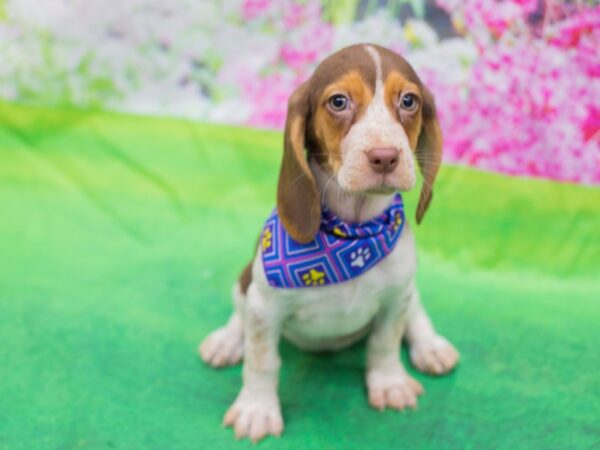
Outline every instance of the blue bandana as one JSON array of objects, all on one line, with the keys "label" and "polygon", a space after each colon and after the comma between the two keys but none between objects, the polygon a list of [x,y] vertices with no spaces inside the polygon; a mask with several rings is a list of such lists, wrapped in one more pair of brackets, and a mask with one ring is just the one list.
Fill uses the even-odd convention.
[{"label": "blue bandana", "polygon": [[263,264],[267,279],[271,286],[279,288],[301,288],[339,283],[355,278],[373,267],[392,251],[402,231],[404,223],[404,207],[401,195],[396,194],[391,205],[379,216],[366,222],[354,224],[344,222],[324,207],[322,213],[320,228],[314,240],[307,244],[300,244],[292,239],[282,225],[276,209],[266,222],[261,238],[261,250]]}]

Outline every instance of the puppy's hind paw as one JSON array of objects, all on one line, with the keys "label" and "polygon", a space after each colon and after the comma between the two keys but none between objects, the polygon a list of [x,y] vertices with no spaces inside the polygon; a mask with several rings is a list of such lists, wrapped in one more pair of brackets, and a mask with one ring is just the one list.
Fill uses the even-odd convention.
[{"label": "puppy's hind paw", "polygon": [[442,375],[451,371],[457,364],[459,360],[459,353],[453,345],[443,337],[439,335],[423,338],[413,343],[410,347],[410,358],[413,364],[419,371],[433,375]]},{"label": "puppy's hind paw", "polygon": [[234,365],[240,362],[243,356],[243,332],[239,324],[229,324],[216,330],[206,337],[200,345],[199,350],[200,356],[204,362],[213,367],[221,367]]},{"label": "puppy's hind paw", "polygon": [[367,382],[369,402],[371,406],[383,412],[386,407],[402,411],[406,408],[416,409],[418,396],[424,392],[422,385],[416,380],[410,376],[402,369],[400,368],[391,372],[372,369],[367,373]]}]

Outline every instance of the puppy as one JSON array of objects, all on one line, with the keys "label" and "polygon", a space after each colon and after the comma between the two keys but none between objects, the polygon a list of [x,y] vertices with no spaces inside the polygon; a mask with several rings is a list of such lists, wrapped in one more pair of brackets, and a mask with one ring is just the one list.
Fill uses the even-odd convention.
[{"label": "puppy", "polygon": [[238,363],[243,358],[243,388],[225,415],[223,424],[234,427],[236,436],[257,441],[267,435],[281,435],[283,423],[278,395],[278,375],[281,362],[277,348],[281,335],[300,348],[310,351],[339,350],[367,336],[366,382],[369,402],[376,409],[415,407],[423,389],[420,383],[408,375],[399,358],[402,338],[406,338],[410,347],[410,359],[418,370],[432,374],[444,374],[458,363],[459,353],[445,338],[437,334],[420,301],[415,281],[416,255],[414,238],[405,220],[401,192],[410,190],[416,185],[416,161],[424,178],[416,214],[416,223],[420,223],[432,199],[432,188],[441,161],[442,141],[433,98],[405,59],[377,45],[355,45],[341,50],[321,62],[310,79],[298,87],[289,100],[284,139],[284,150],[278,183],[277,208],[265,224],[254,260],[247,266],[233,290],[234,311],[226,325],[206,337],[199,349],[202,359],[214,368]]}]

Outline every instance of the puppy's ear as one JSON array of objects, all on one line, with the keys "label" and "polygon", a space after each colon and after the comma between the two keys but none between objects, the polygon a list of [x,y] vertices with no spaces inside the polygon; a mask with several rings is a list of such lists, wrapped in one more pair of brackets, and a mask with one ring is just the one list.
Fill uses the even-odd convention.
[{"label": "puppy's ear", "polygon": [[442,137],[436,111],[434,99],[432,94],[427,88],[423,87],[423,91],[422,128],[418,140],[416,152],[416,156],[423,178],[423,185],[421,191],[416,213],[416,222],[420,224],[428,208],[432,198],[433,192],[433,185],[441,163],[442,151]]},{"label": "puppy's ear", "polygon": [[289,99],[284,138],[284,150],[278,183],[277,202],[278,213],[281,221],[286,230],[294,240],[300,243],[307,243],[313,240],[320,226],[321,208],[315,179],[309,167],[305,154],[305,136],[310,108],[307,82],[305,82],[296,89]]}]

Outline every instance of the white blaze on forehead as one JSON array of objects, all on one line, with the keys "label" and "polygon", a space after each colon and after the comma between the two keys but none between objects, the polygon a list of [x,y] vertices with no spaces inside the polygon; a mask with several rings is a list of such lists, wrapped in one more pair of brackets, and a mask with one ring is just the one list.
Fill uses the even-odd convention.
[{"label": "white blaze on forehead", "polygon": [[375,91],[383,90],[382,71],[382,65],[381,56],[377,50],[374,47],[366,45],[365,48],[366,50],[372,58],[375,64],[376,74],[376,84]]},{"label": "white blaze on forehead", "polygon": [[363,138],[366,138],[365,143],[369,144],[369,148],[379,147],[377,146],[392,147],[397,146],[401,147],[408,143],[398,139],[398,133],[400,126],[387,106],[385,100],[382,67],[382,59],[378,50],[371,46],[367,45],[363,47],[371,57],[375,67],[375,88],[372,100],[367,109],[364,116],[354,126],[362,131]]}]

